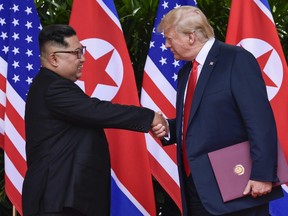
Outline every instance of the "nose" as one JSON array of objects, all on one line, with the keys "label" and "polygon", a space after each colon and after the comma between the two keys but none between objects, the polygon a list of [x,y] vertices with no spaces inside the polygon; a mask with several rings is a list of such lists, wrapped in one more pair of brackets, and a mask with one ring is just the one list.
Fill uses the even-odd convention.
[{"label": "nose", "polygon": [[80,61],[83,62],[85,62],[86,61],[85,54],[82,54],[81,57]]}]

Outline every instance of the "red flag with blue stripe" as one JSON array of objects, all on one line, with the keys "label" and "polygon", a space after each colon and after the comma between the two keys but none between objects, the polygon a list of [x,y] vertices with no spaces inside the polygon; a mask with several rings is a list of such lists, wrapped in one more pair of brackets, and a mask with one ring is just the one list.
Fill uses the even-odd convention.
[{"label": "red flag with blue stripe", "polygon": [[8,0],[0,2],[0,147],[4,148],[5,180],[5,190],[10,200],[20,214],[22,214],[22,185],[27,168],[26,164],[25,141],[25,134],[24,111],[27,93],[33,79],[40,67],[40,63],[38,41],[38,35],[41,28],[40,21],[33,0]]},{"label": "red flag with blue stripe", "polygon": [[[276,28],[270,8],[267,0],[244,0],[246,1],[233,0],[231,7],[227,33],[226,42],[243,47],[252,53],[256,58],[262,70],[262,74],[265,81],[268,95],[274,114],[276,121],[279,141],[287,159],[288,159],[288,138],[287,134],[288,122],[288,70],[287,65]],[[287,185],[281,185],[285,194],[284,198],[276,200],[270,203],[270,214],[273,216],[284,216],[288,215],[288,190]]]},{"label": "red flag with blue stripe", "polygon": [[[80,40],[83,45],[87,46],[86,61],[83,68],[83,74],[81,78],[77,83],[88,95],[121,104],[140,105],[136,85],[133,69],[116,9],[113,0],[74,0],[73,3],[70,21],[70,25],[74,27]],[[147,151],[145,141],[144,134],[125,130],[107,129],[105,132],[107,136],[111,156],[112,172],[112,190],[111,215],[119,216],[136,215],[156,215],[156,210],[154,198],[152,179]]]},{"label": "red flag with blue stripe", "polygon": [[[165,117],[171,118],[175,118],[176,112],[176,100],[177,76],[179,69],[183,66],[185,62],[176,60],[170,50],[165,47],[165,40],[162,34],[157,33],[155,30],[159,24],[163,16],[173,9],[180,6],[187,5],[197,6],[197,2],[193,0],[160,0],[159,3],[149,48],[144,70],[143,81],[141,93],[141,105],[156,110],[161,110]],[[179,208],[181,210],[181,204],[180,187],[177,167],[176,154],[176,146],[174,145],[162,147],[161,143],[150,134],[145,134],[148,152],[151,165],[151,170],[153,175],[164,189],[171,197]]]}]

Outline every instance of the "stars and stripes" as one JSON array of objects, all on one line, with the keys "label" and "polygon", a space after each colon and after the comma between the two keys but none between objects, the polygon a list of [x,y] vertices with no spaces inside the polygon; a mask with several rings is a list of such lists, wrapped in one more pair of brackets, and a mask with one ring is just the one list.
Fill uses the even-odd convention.
[{"label": "stars and stripes", "polygon": [[[183,61],[175,60],[173,54],[165,46],[165,42],[163,34],[157,33],[156,29],[164,15],[174,8],[184,5],[196,5],[196,1],[192,0],[160,0],[152,34],[152,37],[144,70],[142,90],[141,93],[141,106],[148,107],[154,110],[161,110],[166,117],[171,118],[175,117],[177,79],[178,70],[184,65]],[[163,148],[158,140],[153,138],[150,134],[146,134],[146,142],[150,160],[152,173],[157,180],[171,197],[181,210],[181,204],[180,189],[176,159],[176,148],[174,145]]]},{"label": "stars and stripes", "polygon": [[7,195],[13,204],[20,213],[22,212],[21,197],[22,189],[22,185],[26,170],[25,139],[25,135],[24,112],[27,93],[34,76],[38,71],[40,66],[38,42],[38,34],[41,28],[40,22],[37,14],[33,0],[12,0],[10,1],[1,1],[0,6],[0,146],[5,150],[5,186]]}]

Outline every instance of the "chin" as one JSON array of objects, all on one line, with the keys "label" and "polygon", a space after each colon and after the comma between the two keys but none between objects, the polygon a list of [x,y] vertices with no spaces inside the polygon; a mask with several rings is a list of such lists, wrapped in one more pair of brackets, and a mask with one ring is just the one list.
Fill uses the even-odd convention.
[{"label": "chin", "polygon": [[82,73],[78,73],[76,77],[77,80],[81,78],[82,77]]}]

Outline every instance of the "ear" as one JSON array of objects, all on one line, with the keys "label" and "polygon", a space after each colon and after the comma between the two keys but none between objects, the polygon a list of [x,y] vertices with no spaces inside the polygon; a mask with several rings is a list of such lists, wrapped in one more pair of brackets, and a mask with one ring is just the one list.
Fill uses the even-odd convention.
[{"label": "ear", "polygon": [[189,44],[193,44],[195,40],[195,33],[193,32],[189,33],[188,32]]},{"label": "ear", "polygon": [[55,54],[56,53],[50,53],[48,57],[48,60],[51,65],[55,67],[59,66],[58,65],[58,60]]}]

